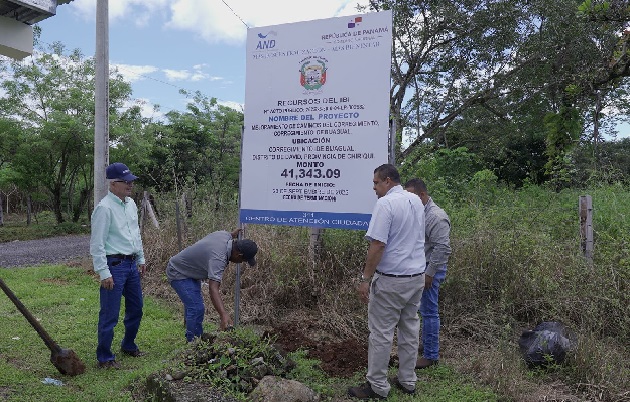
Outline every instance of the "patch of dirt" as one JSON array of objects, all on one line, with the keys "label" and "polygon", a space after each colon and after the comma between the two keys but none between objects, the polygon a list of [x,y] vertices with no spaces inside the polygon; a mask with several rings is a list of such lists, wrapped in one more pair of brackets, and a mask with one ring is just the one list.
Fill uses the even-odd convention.
[{"label": "patch of dirt", "polygon": [[4,387],[0,386],[0,400],[5,401],[3,400],[8,400],[11,395],[13,392],[13,390],[12,389],[8,387]]},{"label": "patch of dirt", "polygon": [[315,340],[308,336],[309,326],[303,323],[299,324],[284,324],[273,329],[278,337],[277,342],[286,352],[293,352],[299,349],[304,349],[308,350],[308,356],[321,361],[321,368],[328,376],[335,377],[350,377],[356,372],[367,367],[367,357],[368,353],[367,342],[363,343],[353,340],[348,340],[341,342],[335,342],[331,340],[323,339]]}]

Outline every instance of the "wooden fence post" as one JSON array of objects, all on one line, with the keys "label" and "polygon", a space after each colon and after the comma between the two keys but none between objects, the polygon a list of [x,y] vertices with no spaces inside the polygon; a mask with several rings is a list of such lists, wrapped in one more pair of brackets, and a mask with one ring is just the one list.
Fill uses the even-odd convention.
[{"label": "wooden fence post", "polygon": [[150,197],[148,191],[144,191],[143,196],[141,203],[141,212],[140,227],[141,233],[143,230],[144,223],[148,215],[151,220],[153,224],[156,228],[159,228],[159,223],[156,217],[152,206],[150,201]]},{"label": "wooden fence post", "polygon": [[178,246],[178,250],[181,251],[183,247],[182,246],[182,230],[181,226],[182,226],[180,210],[179,200],[177,198],[175,202],[176,216],[176,226],[177,230]]},{"label": "wooden fence post", "polygon": [[316,264],[320,261],[321,257],[323,228],[310,227],[309,254],[309,258],[312,264],[313,268],[315,268]]},{"label": "wooden fence post", "polygon": [[582,251],[589,265],[593,265],[593,251],[594,247],[593,234],[593,227],[592,218],[593,214],[592,197],[589,195],[579,197],[580,230],[581,245]]}]

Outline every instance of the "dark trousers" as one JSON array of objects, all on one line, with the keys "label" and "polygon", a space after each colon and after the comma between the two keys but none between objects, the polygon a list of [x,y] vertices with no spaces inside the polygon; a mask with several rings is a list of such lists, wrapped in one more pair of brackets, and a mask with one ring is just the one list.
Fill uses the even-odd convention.
[{"label": "dark trousers", "polygon": [[125,333],[121,343],[121,349],[129,351],[137,351],[138,347],[135,342],[143,313],[143,298],[140,277],[135,260],[122,260],[118,258],[108,257],[107,262],[114,281],[114,288],[109,291],[100,286],[100,307],[98,327],[97,361],[102,362],[116,359],[111,349],[114,335],[114,329],[118,322],[121,304],[122,295],[125,299],[125,310],[124,321]]},{"label": "dark trousers", "polygon": [[188,342],[193,341],[195,337],[200,337],[203,332],[203,321],[205,312],[205,308],[201,290],[201,281],[194,279],[184,279],[180,280],[175,280],[171,281],[171,285],[178,295],[184,305],[184,314],[186,326],[185,336]]}]

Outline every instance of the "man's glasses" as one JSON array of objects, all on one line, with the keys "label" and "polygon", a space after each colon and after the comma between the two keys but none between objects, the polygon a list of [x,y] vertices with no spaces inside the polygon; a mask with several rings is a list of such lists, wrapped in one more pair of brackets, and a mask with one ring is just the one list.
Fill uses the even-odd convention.
[{"label": "man's glasses", "polygon": [[114,183],[124,183],[128,185],[132,185],[133,183],[133,181],[116,180],[114,180]]}]

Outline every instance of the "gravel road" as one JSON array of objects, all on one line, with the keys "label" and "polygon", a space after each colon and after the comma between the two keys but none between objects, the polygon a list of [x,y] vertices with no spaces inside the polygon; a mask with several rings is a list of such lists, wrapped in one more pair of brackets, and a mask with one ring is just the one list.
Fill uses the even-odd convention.
[{"label": "gravel road", "polygon": [[90,235],[73,235],[71,236],[64,236],[35,240],[0,243],[0,267],[5,268],[31,266],[43,264],[60,263],[90,256],[89,251],[89,247]]}]

